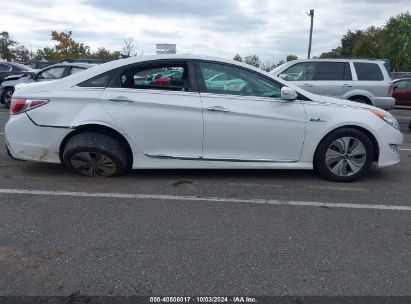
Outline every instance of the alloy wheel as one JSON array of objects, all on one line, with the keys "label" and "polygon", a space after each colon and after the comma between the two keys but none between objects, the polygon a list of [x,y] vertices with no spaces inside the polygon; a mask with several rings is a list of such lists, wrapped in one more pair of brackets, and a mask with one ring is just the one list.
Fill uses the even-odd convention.
[{"label": "alloy wheel", "polygon": [[326,152],[325,159],[326,164],[329,170],[334,174],[338,176],[351,176],[355,174],[361,170],[364,166],[366,162],[367,156],[366,148],[363,143],[359,140],[353,137],[341,137],[334,141],[328,148]]},{"label": "alloy wheel", "polygon": [[78,152],[71,157],[71,165],[75,171],[87,176],[96,176],[107,177],[112,175],[116,173],[117,167],[115,162],[109,157],[105,155],[99,153],[91,152]]}]

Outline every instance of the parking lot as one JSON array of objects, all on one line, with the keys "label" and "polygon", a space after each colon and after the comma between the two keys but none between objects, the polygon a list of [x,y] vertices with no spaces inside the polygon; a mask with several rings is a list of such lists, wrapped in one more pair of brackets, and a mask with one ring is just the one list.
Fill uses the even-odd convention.
[{"label": "parking lot", "polygon": [[[207,170],[140,170],[123,177],[103,179],[78,176],[58,165],[13,161],[8,159],[4,146],[4,132],[0,137],[0,295],[235,295],[411,295],[411,132],[407,128],[411,115],[411,109],[391,111],[399,120],[406,139],[401,151],[401,165],[372,171],[358,182],[345,184],[324,181],[311,171]],[[1,133],[8,118],[8,110],[1,108],[0,113]]]}]

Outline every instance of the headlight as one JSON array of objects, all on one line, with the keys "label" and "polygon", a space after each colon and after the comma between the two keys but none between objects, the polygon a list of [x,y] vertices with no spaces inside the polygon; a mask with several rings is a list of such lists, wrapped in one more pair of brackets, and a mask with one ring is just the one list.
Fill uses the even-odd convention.
[{"label": "headlight", "polygon": [[368,110],[390,125],[394,128],[398,130],[400,129],[398,121],[389,113],[384,111],[384,112],[374,109],[372,109]]}]

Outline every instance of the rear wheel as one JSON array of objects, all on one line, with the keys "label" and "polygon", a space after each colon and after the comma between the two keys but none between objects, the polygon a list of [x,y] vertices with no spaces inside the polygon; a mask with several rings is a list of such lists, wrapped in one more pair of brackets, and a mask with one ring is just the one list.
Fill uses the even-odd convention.
[{"label": "rear wheel", "polygon": [[365,97],[357,96],[354,97],[349,99],[352,101],[361,103],[365,104],[372,105],[369,99]]},{"label": "rear wheel", "polygon": [[64,149],[63,156],[63,161],[69,168],[82,175],[94,177],[107,177],[120,175],[127,170],[127,155],[126,150],[122,143],[113,137],[103,134],[91,132],[84,132],[76,135],[69,139]]},{"label": "rear wheel", "polygon": [[6,88],[5,88],[1,96],[1,102],[7,107],[5,108],[9,108],[11,103],[13,92],[14,94],[14,89],[10,87]]},{"label": "rear wheel", "polygon": [[372,141],[362,132],[356,129],[348,128],[343,128],[335,131],[328,135],[319,145],[315,156],[314,163],[316,169],[321,176],[329,180],[341,182],[350,182],[359,179],[370,167],[374,158],[374,153]]}]

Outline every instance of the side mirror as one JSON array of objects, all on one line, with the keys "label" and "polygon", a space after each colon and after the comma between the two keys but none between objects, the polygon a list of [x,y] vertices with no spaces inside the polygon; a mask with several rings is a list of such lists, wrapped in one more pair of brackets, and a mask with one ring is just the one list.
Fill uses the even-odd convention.
[{"label": "side mirror", "polygon": [[287,74],[279,74],[278,77],[284,80],[287,80]]},{"label": "side mirror", "polygon": [[281,88],[281,99],[284,100],[290,100],[288,101],[296,100],[298,97],[298,93],[294,90],[288,87],[285,86]]}]

